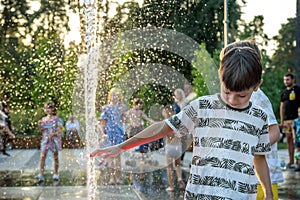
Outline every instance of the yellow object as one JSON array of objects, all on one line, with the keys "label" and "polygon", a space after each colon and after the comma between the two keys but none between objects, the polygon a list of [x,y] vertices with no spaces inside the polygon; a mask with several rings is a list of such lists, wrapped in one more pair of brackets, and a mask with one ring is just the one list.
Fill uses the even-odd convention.
[{"label": "yellow object", "polygon": [[292,90],[292,91],[289,95],[289,100],[291,100],[291,101],[296,99],[296,96],[294,90]]},{"label": "yellow object", "polygon": [[[259,184],[258,183],[257,191],[257,195],[256,200],[264,200],[264,193],[261,185]],[[274,200],[278,200],[278,184],[272,184],[271,187],[272,185],[273,198]]]}]

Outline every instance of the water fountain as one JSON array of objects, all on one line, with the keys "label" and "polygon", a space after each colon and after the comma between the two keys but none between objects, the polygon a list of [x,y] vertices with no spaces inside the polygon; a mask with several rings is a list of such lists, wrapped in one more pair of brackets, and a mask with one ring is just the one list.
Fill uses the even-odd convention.
[{"label": "water fountain", "polygon": [[[96,10],[95,3],[91,0],[85,0],[86,30],[86,41],[88,52],[87,56],[82,59],[81,65],[84,70],[84,75],[85,79],[80,82],[84,82],[85,102],[85,114],[87,154],[100,145],[97,141],[101,141],[96,132],[97,122],[95,112],[95,106],[97,82],[99,72],[107,69],[112,61],[118,57],[129,51],[137,50],[141,48],[146,48],[161,49],[179,55],[189,62],[197,64],[200,71],[205,73],[201,73],[210,92],[214,92],[218,88],[217,69],[211,58],[205,49],[201,49],[200,45],[195,41],[189,37],[181,33],[168,29],[150,27],[148,28],[128,30],[110,39],[97,44],[95,37],[95,30],[100,27],[95,27],[96,21]],[[157,84],[162,85],[173,91],[177,88],[182,87],[184,83],[188,82],[182,74],[170,67],[162,64],[148,62],[150,63],[136,63],[136,66],[123,75],[115,85],[117,87],[122,89],[125,102],[129,101],[135,91],[145,84]],[[94,159],[88,158],[87,173],[88,181],[87,186],[89,199],[96,199],[96,180]],[[153,171],[166,166],[166,163],[155,164],[158,166],[147,166],[140,170],[144,173]],[[123,172],[130,172],[136,170],[135,166],[127,166],[127,168],[123,168]]]},{"label": "water fountain", "polygon": [[[97,0],[84,0],[86,21],[86,46],[88,50],[88,54],[80,57],[80,64],[82,71],[82,79],[78,80],[78,89],[80,96],[73,96],[79,102],[79,106],[73,108],[75,114],[76,112],[86,128],[85,136],[87,154],[102,144],[100,139],[96,131],[97,127],[97,122],[95,113],[96,93],[99,77],[98,75],[109,67],[112,61],[129,51],[134,51],[144,48],[161,49],[181,56],[195,67],[203,77],[211,94],[218,90],[217,69],[210,56],[198,43],[186,35],[169,29],[148,26],[147,28],[139,29],[133,29],[119,34],[108,40],[101,40],[97,39],[96,31],[100,23],[97,18],[97,9],[96,4]],[[148,62],[137,62],[134,67],[126,72],[114,86],[124,89],[124,95],[126,102],[132,97],[133,93],[145,84],[157,84],[165,86],[171,91],[180,86],[187,81],[183,75],[166,64]],[[87,183],[88,199],[98,199],[101,197],[96,195],[100,191],[97,179],[102,178],[97,174],[98,170],[93,161],[99,161],[99,158],[89,159],[87,155],[80,154],[80,158],[74,159],[78,162],[83,165],[87,164],[86,172],[88,180]],[[286,199],[291,199],[299,196],[297,186],[297,181],[300,175],[290,170],[286,175],[286,182],[280,185],[281,189],[279,192],[281,196],[290,196]],[[37,186],[30,181],[21,183],[21,181],[16,183],[14,181],[24,177],[29,180],[33,178],[32,172],[24,171],[22,167],[18,172],[14,174],[6,180],[2,180],[3,184],[9,184],[4,186]],[[154,172],[158,169],[163,169],[166,164],[161,162],[150,167],[144,167],[142,172]],[[123,172],[139,171],[139,169],[133,166],[125,165]],[[69,183],[70,188],[80,185],[83,181],[79,183]],[[155,111],[159,109],[160,105],[154,105],[150,108]],[[38,163],[32,163],[30,160],[26,165],[38,166]],[[112,188],[104,186],[100,189],[104,191]],[[41,187],[34,187],[33,191],[42,190]],[[129,194],[125,192],[123,197],[129,199]],[[85,173],[75,175],[83,178]],[[291,184],[297,189],[290,190]],[[64,187],[56,187],[57,191]],[[73,171],[71,167],[66,170]],[[25,187],[24,191],[27,190],[32,190]],[[63,173],[61,177],[67,177]],[[32,156],[38,160],[37,156]],[[10,168],[15,168],[11,164]],[[75,170],[70,173],[76,173]],[[20,191],[19,187],[16,191]],[[47,174],[49,179],[50,174]]]}]

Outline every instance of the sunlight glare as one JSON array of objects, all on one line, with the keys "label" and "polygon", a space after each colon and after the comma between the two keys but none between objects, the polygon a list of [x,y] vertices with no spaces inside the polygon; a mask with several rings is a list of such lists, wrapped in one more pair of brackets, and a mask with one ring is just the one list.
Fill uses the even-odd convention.
[{"label": "sunlight glare", "polygon": [[41,5],[42,4],[38,1],[31,1],[29,4],[30,8],[27,12],[28,14],[32,14],[40,9]]}]

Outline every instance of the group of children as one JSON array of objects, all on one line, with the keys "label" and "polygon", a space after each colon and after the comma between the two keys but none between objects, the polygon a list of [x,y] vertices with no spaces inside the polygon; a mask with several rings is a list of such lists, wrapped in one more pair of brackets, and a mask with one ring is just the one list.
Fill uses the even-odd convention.
[{"label": "group of children", "polygon": [[[128,139],[133,137],[140,132],[145,129],[145,121],[151,124],[155,123],[155,121],[147,116],[142,110],[143,102],[140,98],[134,98],[130,109],[126,111],[126,106],[121,102],[122,96],[120,90],[113,88],[108,95],[108,104],[103,107],[101,114],[99,118],[100,124],[100,134],[104,134],[106,138],[105,142],[107,146],[116,145],[121,143]],[[120,155],[118,155],[113,158],[109,158],[106,163],[109,168],[110,179],[108,182],[109,185],[119,184],[123,184],[123,181],[120,176],[121,160]],[[172,152],[179,156],[176,157],[176,169],[181,187],[184,187],[184,184],[181,178],[180,157],[183,151],[178,149],[171,150],[171,144],[168,152],[172,154],[166,157],[169,163],[173,163],[171,159],[173,157]],[[162,113],[164,117],[168,117],[175,113],[174,107],[165,107]],[[149,148],[149,143],[145,143],[138,146],[136,150],[142,154],[142,155],[147,152]],[[170,184],[169,190],[174,191],[174,184],[172,185]],[[166,138],[167,144],[171,141],[171,138]],[[179,139],[177,147],[181,147],[181,143]],[[169,180],[173,183],[172,177],[169,175]],[[170,164],[168,169],[172,170]],[[100,161],[101,165],[105,162]]]},{"label": "group of children", "polygon": [[[101,133],[106,134],[109,142],[108,146],[91,152],[90,157],[104,155],[109,159],[109,168],[117,171],[111,173],[109,184],[122,184],[123,182],[120,177],[120,153],[135,147],[166,137],[166,153],[169,164],[175,162],[175,169],[180,188],[185,188],[185,199],[274,199],[278,199],[277,182],[284,181],[279,172],[277,181],[271,182],[270,173],[266,156],[274,154],[277,149],[275,145],[279,138],[279,128],[269,100],[259,88],[262,78],[262,71],[261,58],[256,45],[248,41],[241,41],[229,45],[222,50],[220,58],[219,76],[220,82],[220,93],[199,97],[192,101],[176,114],[173,106],[167,106],[162,110],[165,120],[156,122],[149,118],[141,111],[142,101],[135,100],[133,106],[128,112],[121,102],[121,92],[116,90],[110,92],[108,96],[108,103],[103,109],[100,118]],[[47,149],[53,150],[55,162],[53,179],[58,179],[58,152],[61,148],[59,138],[62,127],[55,113],[55,107],[52,103],[44,105],[46,116],[38,123],[40,131],[43,133],[40,176],[42,173]],[[180,143],[181,138],[189,134],[193,134],[193,153],[189,178],[186,185],[182,179],[179,159],[184,150]],[[174,185],[171,164],[167,168],[169,183],[168,191],[174,191]],[[131,121],[127,127],[130,131],[128,139],[125,138],[123,119]],[[145,129],[140,119],[146,120],[152,124]],[[257,186],[260,182],[259,191],[257,195]]]}]

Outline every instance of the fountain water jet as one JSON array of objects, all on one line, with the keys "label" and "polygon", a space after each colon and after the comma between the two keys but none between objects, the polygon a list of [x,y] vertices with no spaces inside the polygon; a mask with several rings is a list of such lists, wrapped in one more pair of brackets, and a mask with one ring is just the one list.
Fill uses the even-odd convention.
[{"label": "fountain water jet", "polygon": [[[95,103],[98,77],[98,73],[108,68],[114,59],[122,55],[128,51],[148,48],[157,49],[161,49],[178,55],[182,57],[186,60],[191,63],[196,59],[195,51],[203,51],[198,43],[189,37],[181,33],[172,30],[160,28],[147,28],[130,30],[120,34],[118,36],[106,41],[104,41],[100,44],[96,44],[96,29],[100,28],[95,26],[97,18],[95,1],[91,0],[85,0],[86,32],[86,44],[88,52],[86,57],[83,56],[81,66],[84,71],[84,90],[86,137],[86,149],[88,154],[100,146],[97,131],[97,122],[95,112]],[[129,100],[135,91],[137,91],[141,85],[146,84],[158,83],[166,87],[171,90],[173,90],[188,82],[183,75],[172,68],[158,63],[149,63],[145,64],[137,64],[137,66],[122,76],[115,86],[123,89],[125,99]],[[206,74],[202,74],[210,93],[214,92],[218,86],[217,73],[217,68],[208,54],[205,54],[205,65],[198,66],[198,70],[209,68],[205,70]],[[87,169],[87,175],[88,179],[87,186],[89,199],[96,199],[96,192],[95,167],[93,158],[88,158]],[[137,74],[144,74],[147,70],[146,76],[140,76],[143,80],[136,80]],[[162,79],[162,75],[168,75]],[[156,169],[147,169],[149,171]]]}]

